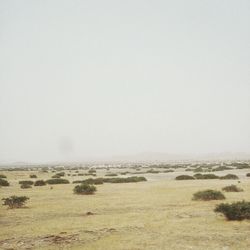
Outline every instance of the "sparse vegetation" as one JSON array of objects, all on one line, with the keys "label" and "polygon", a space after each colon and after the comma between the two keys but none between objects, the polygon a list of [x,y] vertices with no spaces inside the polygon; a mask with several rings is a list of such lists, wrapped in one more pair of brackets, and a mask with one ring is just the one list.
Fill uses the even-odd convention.
[{"label": "sparse vegetation", "polygon": [[30,178],[37,178],[37,175],[33,174],[32,175],[31,173]]},{"label": "sparse vegetation", "polygon": [[229,220],[238,220],[240,221],[246,219],[250,220],[250,202],[242,201],[238,202],[235,202],[230,204],[226,203],[224,203],[217,205],[214,211],[220,213],[224,214],[225,217]]},{"label": "sparse vegetation", "polygon": [[2,200],[4,201],[3,205],[7,206],[11,209],[18,208],[20,208],[24,206],[27,200],[29,200],[29,198],[25,196],[12,196],[8,198],[3,198]]},{"label": "sparse vegetation", "polygon": [[138,182],[147,181],[147,179],[146,178],[141,176],[142,177],[132,176],[134,177],[120,178],[118,177],[114,178],[104,178],[103,179],[102,178],[103,182],[110,183],[123,183]]},{"label": "sparse vegetation", "polygon": [[196,174],[192,177],[195,177],[197,179],[219,179],[219,176],[212,174],[202,174],[198,173],[200,174]]},{"label": "sparse vegetation", "polygon": [[227,179],[232,180],[239,179],[237,175],[232,174],[228,174],[219,178],[222,179]]},{"label": "sparse vegetation", "polygon": [[0,178],[0,186],[9,186],[10,185],[8,181],[4,179]]},{"label": "sparse vegetation", "polygon": [[246,176],[249,177],[250,177],[250,173],[247,173]]},{"label": "sparse vegetation", "polygon": [[240,188],[235,185],[228,185],[230,186],[226,186],[222,188],[223,191],[228,192],[241,192],[244,190]]},{"label": "sparse vegetation", "polygon": [[195,178],[189,175],[181,175],[179,176],[178,176],[174,179],[179,180],[194,180]]},{"label": "sparse vegetation", "polygon": [[86,183],[79,185],[75,186],[73,191],[74,191],[75,194],[80,194],[87,195],[94,194],[96,191],[96,187],[93,185],[87,184]]},{"label": "sparse vegetation", "polygon": [[208,189],[209,190],[199,191],[193,194],[193,200],[201,200],[205,201],[214,200],[220,200],[225,199],[225,196],[219,191]]},{"label": "sparse vegetation", "polygon": [[105,174],[105,176],[117,176],[117,174],[115,173],[109,173]]},{"label": "sparse vegetation", "polygon": [[7,178],[6,175],[0,174],[0,178]]},{"label": "sparse vegetation", "polygon": [[50,179],[46,181],[46,183],[51,185],[58,184],[69,184],[70,183],[67,179],[57,178],[53,178],[55,179]]},{"label": "sparse vegetation", "polygon": [[19,181],[19,184],[24,185],[22,184],[27,185],[33,185],[34,183],[34,182],[29,180],[25,180],[23,181]]},{"label": "sparse vegetation", "polygon": [[34,184],[34,186],[45,186],[46,184],[47,183],[43,180],[37,180]]},{"label": "sparse vegetation", "polygon": [[25,189],[32,188],[32,186],[26,183],[22,184],[21,184],[20,188]]}]

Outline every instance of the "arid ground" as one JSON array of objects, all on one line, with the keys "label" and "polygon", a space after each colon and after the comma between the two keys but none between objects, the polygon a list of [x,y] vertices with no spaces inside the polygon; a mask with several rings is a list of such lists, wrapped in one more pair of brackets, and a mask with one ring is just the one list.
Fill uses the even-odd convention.
[{"label": "arid ground", "polygon": [[[30,180],[29,175],[33,173],[37,175],[38,179],[49,179],[53,173],[39,171],[1,171],[10,183],[10,187],[0,187],[0,199],[14,195],[24,195],[30,198],[25,207],[18,209],[9,209],[5,206],[0,205],[0,249],[79,249],[94,250],[113,249],[118,250],[193,249],[209,249],[213,250],[220,249],[226,250],[231,249],[250,249],[250,221],[227,221],[223,215],[218,214],[213,211],[215,206],[222,201],[193,201],[192,196],[194,192],[205,189],[221,190],[225,186],[234,184],[242,188],[245,192],[231,193],[224,193],[226,197],[225,202],[229,202],[245,200],[250,200],[250,179],[245,176],[250,169],[238,169],[215,172],[215,174],[222,175],[230,172],[238,175],[240,180],[190,180],[178,181],[173,178],[182,173],[193,175],[193,172],[186,172],[182,169],[176,169],[174,173],[142,174],[149,181],[134,183],[105,183],[101,185],[96,185],[98,191],[93,195],[77,195],[73,193],[73,189],[76,184],[72,184],[72,180],[79,180],[89,178],[88,176],[71,176],[75,171],[65,170],[66,176],[62,177],[69,180],[71,184],[48,185],[39,187],[33,186],[29,189],[21,189],[18,180]],[[104,176],[106,169],[97,170],[97,177]],[[122,170],[113,168],[110,172],[117,173]],[[121,171],[132,171],[129,168]]]}]

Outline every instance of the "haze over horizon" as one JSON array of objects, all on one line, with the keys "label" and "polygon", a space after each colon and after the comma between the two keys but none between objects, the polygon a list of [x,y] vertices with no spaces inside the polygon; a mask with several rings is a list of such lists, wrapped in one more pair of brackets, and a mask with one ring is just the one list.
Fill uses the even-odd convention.
[{"label": "haze over horizon", "polygon": [[202,155],[212,153],[230,152],[234,153],[243,152],[250,154],[250,2],[246,0],[234,1],[200,1],[196,0],[158,1],[88,1],[47,1],[15,1],[0,1],[0,162],[8,162],[23,161],[27,162],[80,161],[87,159],[107,158],[119,155],[135,155],[144,152],[162,152],[172,154]]}]

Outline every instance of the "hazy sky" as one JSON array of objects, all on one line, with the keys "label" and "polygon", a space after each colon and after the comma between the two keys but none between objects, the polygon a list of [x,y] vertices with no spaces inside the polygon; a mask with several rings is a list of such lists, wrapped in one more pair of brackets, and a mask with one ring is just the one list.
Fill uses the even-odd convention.
[{"label": "hazy sky", "polygon": [[114,1],[106,0],[29,0],[0,0],[0,161],[28,161],[81,160],[98,157],[109,157],[113,155],[134,154],[142,152],[194,153],[225,152],[250,152],[250,0],[153,0]]}]

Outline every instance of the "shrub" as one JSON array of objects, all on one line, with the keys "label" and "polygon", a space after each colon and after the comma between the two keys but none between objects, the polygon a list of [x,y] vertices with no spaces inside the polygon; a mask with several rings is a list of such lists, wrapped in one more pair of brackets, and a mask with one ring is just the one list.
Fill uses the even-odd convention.
[{"label": "shrub", "polygon": [[7,178],[5,175],[1,174],[0,173],[0,178]]},{"label": "shrub", "polygon": [[33,185],[34,183],[35,182],[28,180],[24,180],[26,181],[19,181],[19,184],[24,185],[22,184],[29,185]]},{"label": "shrub", "polygon": [[219,178],[222,179],[231,179],[229,180],[234,179],[239,179],[237,175],[232,174],[228,174]]},{"label": "shrub", "polygon": [[23,184],[22,183],[20,187],[23,189],[32,188],[32,186],[26,183]]},{"label": "shrub", "polygon": [[202,200],[206,201],[211,200],[220,200],[225,199],[225,196],[219,191],[213,190],[207,189],[209,190],[199,191],[193,194],[193,200]]},{"label": "shrub", "polygon": [[50,185],[57,184],[69,184],[70,182],[66,179],[57,178],[53,179],[50,179],[45,182],[48,184],[52,184]]},{"label": "shrub", "polygon": [[90,169],[88,172],[89,174],[96,173],[96,170],[94,169]]},{"label": "shrub", "polygon": [[247,173],[246,176],[249,177],[250,177],[250,173]]},{"label": "shrub", "polygon": [[175,170],[166,170],[162,172],[166,173],[175,172],[173,171]]},{"label": "shrub", "polygon": [[240,188],[235,185],[228,185],[230,186],[226,186],[222,188],[223,191],[230,192],[241,192],[244,190]]},{"label": "shrub", "polygon": [[103,182],[110,183],[123,183],[138,182],[147,181],[147,179],[146,178],[141,176],[142,177],[132,176],[134,177],[120,178],[119,177],[113,178],[103,178]]},{"label": "shrub", "polygon": [[178,176],[174,179],[179,180],[194,180],[195,178],[191,176],[187,175],[182,175]]},{"label": "shrub", "polygon": [[103,184],[103,179],[102,178],[98,178],[94,179],[91,178],[87,179],[83,181],[82,182],[82,183],[91,184],[98,185]]},{"label": "shrub", "polygon": [[73,191],[74,191],[75,194],[82,194],[87,195],[94,194],[96,191],[96,187],[93,185],[87,184],[86,183],[79,185],[75,186]]},{"label": "shrub", "polygon": [[226,203],[222,203],[216,206],[215,210],[214,211],[216,212],[223,213],[225,217],[229,220],[238,220],[240,221],[246,219],[250,219],[250,202],[242,201],[240,202],[235,202],[230,204]]},{"label": "shrub", "polygon": [[54,175],[50,178],[57,178],[55,179],[61,178],[61,176],[57,174]]},{"label": "shrub", "polygon": [[113,173],[109,173],[105,174],[105,176],[117,176],[117,174]]},{"label": "shrub", "polygon": [[219,176],[212,174],[196,174],[193,176],[197,179],[219,179]]},{"label": "shrub", "polygon": [[34,184],[34,186],[45,186],[46,184],[47,183],[43,180],[37,180]]},{"label": "shrub", "polygon": [[32,175],[31,173],[30,178],[37,178],[37,175],[33,174]]},{"label": "shrub", "polygon": [[0,178],[0,186],[9,186],[9,182],[7,180]]},{"label": "shrub", "polygon": [[61,177],[65,176],[65,172],[58,172],[60,173],[56,173],[56,175]]},{"label": "shrub", "polygon": [[147,173],[151,173],[155,174],[159,173],[159,171],[152,169],[149,170],[145,172]]},{"label": "shrub", "polygon": [[23,207],[26,202],[29,198],[25,196],[12,196],[8,198],[3,198],[2,200],[4,201],[3,205],[10,206],[8,207],[12,209],[15,208],[19,208]]},{"label": "shrub", "polygon": [[233,168],[225,166],[221,166],[217,167],[211,170],[214,171],[221,171],[228,170],[232,170]]}]

